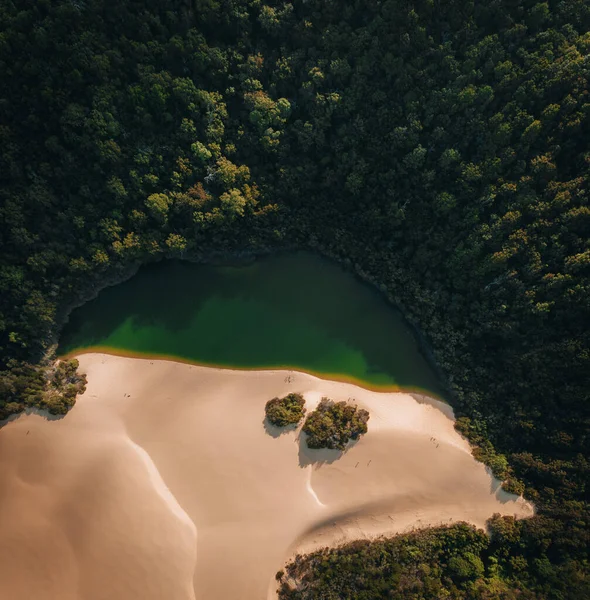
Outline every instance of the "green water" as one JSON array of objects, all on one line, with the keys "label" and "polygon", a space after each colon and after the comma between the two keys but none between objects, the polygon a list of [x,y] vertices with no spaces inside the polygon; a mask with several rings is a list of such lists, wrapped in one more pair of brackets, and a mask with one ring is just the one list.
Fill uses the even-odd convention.
[{"label": "green water", "polygon": [[62,333],[58,352],[62,354],[98,347],[140,354],[167,355],[198,363],[242,368],[289,367],[325,375],[355,378],[370,385],[420,388],[441,396],[441,388],[435,374],[421,353],[413,333],[399,312],[395,310],[373,289],[330,261],[305,253],[265,258],[245,266],[206,266],[177,261],[166,261],[145,267],[125,283],[103,290],[96,299],[75,310]]}]

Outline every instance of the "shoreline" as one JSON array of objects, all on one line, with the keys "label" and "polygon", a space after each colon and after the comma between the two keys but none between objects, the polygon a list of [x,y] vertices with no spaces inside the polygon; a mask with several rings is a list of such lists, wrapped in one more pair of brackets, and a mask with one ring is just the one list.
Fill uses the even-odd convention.
[{"label": "shoreline", "polygon": [[138,259],[125,264],[109,268],[103,273],[95,273],[88,285],[84,286],[77,292],[73,292],[63,299],[63,304],[57,306],[55,322],[49,336],[45,341],[45,349],[39,357],[39,362],[49,361],[55,358],[60,336],[62,330],[69,321],[70,316],[73,311],[96,298],[103,290],[123,283],[134,277],[141,268],[167,260],[178,260],[203,265],[210,264],[214,266],[249,264],[259,258],[273,254],[272,250],[257,251],[242,251],[230,252],[221,250],[197,255],[179,256],[163,253],[155,256],[148,255],[142,259]]},{"label": "shoreline", "polygon": [[425,333],[415,318],[409,316],[410,312],[402,300],[396,297],[393,290],[385,284],[379,282],[375,276],[366,271],[363,267],[346,256],[342,256],[336,252],[322,245],[318,244],[305,250],[318,255],[337,264],[346,272],[350,274],[361,283],[368,286],[377,292],[388,306],[399,313],[407,324],[416,340],[419,352],[423,355],[427,363],[433,370],[439,380],[444,393],[452,400],[456,397],[448,375],[441,367],[436,357],[434,348],[427,338]]},{"label": "shoreline", "polygon": [[176,355],[131,351],[105,346],[93,346],[87,348],[79,349],[60,355],[56,355],[57,360],[67,360],[89,354],[102,354],[127,358],[134,358],[146,360],[158,360],[226,371],[248,372],[271,371],[283,371],[308,375],[324,381],[347,383],[369,391],[388,393],[400,393],[417,394],[428,397],[447,405],[452,406],[443,397],[432,391],[424,388],[381,384],[374,384],[355,377],[336,373],[327,373],[310,370],[297,366],[284,365],[270,366],[252,366],[244,367],[214,363],[200,362]]},{"label": "shoreline", "polygon": [[[379,284],[371,275],[360,269],[356,269],[353,263],[323,247],[312,246],[292,246],[239,251],[212,251],[200,254],[196,253],[182,256],[163,254],[156,256],[149,256],[144,260],[138,260],[114,270],[105,272],[105,279],[101,281],[99,275],[89,286],[73,296],[62,308],[58,307],[54,327],[48,340],[46,348],[40,359],[41,363],[60,358],[56,353],[61,332],[67,323],[73,311],[96,298],[103,290],[123,283],[135,276],[141,268],[168,260],[177,260],[199,265],[224,266],[235,266],[250,265],[261,259],[300,252],[306,252],[329,262],[333,262],[363,285],[371,289],[393,310],[399,313],[411,332],[416,341],[418,349],[439,380],[442,395],[419,388],[393,387],[397,389],[431,393],[451,404],[455,396],[448,377],[436,360],[433,349],[426,338],[424,333],[413,319],[408,318],[408,312],[402,304],[394,299],[393,294],[384,284]],[[183,362],[187,360],[182,357],[162,354],[158,356]],[[366,383],[362,380],[351,377],[350,381],[362,385]],[[388,390],[391,386],[375,386]],[[147,355],[136,353],[135,356],[140,357]],[[85,348],[77,353],[87,352]],[[72,352],[63,356],[72,356]],[[193,362],[189,364],[207,364]],[[98,345],[94,348],[104,348]]]}]

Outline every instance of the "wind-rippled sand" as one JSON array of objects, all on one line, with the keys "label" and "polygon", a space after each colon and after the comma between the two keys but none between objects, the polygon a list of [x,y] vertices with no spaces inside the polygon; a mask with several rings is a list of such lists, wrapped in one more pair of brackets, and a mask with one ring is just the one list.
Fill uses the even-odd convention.
[{"label": "wind-rippled sand", "polygon": [[[292,554],[349,540],[463,520],[484,528],[486,519],[496,512],[523,517],[533,515],[531,505],[502,491],[481,463],[474,461],[468,445],[453,428],[451,408],[439,402],[403,393],[380,393],[291,371],[230,371],[155,360],[86,354],[80,356],[81,370],[88,374],[88,389],[66,418],[50,421],[37,414],[22,416],[0,429],[0,597],[15,600],[258,600],[275,595],[274,575]],[[333,451],[310,451],[295,429],[285,433],[264,424],[265,401],[292,391],[303,392],[310,411],[325,394],[338,401],[352,398],[370,411],[369,433],[343,455]]]}]

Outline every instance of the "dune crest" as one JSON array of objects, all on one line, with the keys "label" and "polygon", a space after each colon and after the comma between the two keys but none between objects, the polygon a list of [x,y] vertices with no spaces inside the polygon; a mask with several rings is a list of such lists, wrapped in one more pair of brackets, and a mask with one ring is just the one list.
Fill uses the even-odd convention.
[{"label": "dune crest", "polygon": [[[274,596],[274,574],[294,552],[304,552],[335,543],[463,520],[481,527],[494,512],[525,517],[534,514],[531,504],[501,491],[484,466],[471,457],[469,445],[454,431],[450,408],[434,400],[403,393],[376,392],[291,371],[238,371],[214,369],[166,361],[88,354],[80,356],[81,369],[88,373],[88,390],[65,419],[50,422],[39,415],[25,415],[0,430],[0,529],[0,577],[5,595],[18,600],[34,596],[42,600],[104,600],[108,598],[189,600],[237,598],[257,600]],[[263,420],[266,400],[293,391],[304,394],[309,411],[325,395],[341,401],[352,397],[371,413],[368,434],[344,452],[308,450],[300,430],[279,431]]]}]

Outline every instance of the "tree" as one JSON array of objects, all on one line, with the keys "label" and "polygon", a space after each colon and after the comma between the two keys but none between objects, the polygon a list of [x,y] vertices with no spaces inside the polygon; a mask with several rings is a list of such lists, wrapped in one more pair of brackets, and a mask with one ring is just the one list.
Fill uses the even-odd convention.
[{"label": "tree", "polygon": [[224,212],[232,219],[238,216],[243,217],[246,205],[246,200],[239,189],[234,188],[224,193],[220,197],[221,206]]},{"label": "tree", "polygon": [[350,440],[355,440],[368,431],[367,424],[370,414],[364,409],[360,409],[356,406],[343,401],[337,403],[324,396],[314,411],[309,414],[302,429],[307,435],[307,445],[311,448],[326,448],[344,450]]},{"label": "tree", "polygon": [[172,200],[165,194],[161,193],[155,193],[148,196],[145,202],[145,205],[149,212],[156,221],[161,224],[165,224],[167,222],[169,209]]},{"label": "tree", "polygon": [[166,240],[166,245],[172,252],[177,253],[181,255],[186,249],[188,244],[186,239],[182,236],[178,234],[171,233]]},{"label": "tree", "polygon": [[304,416],[306,411],[304,407],[305,401],[302,395],[298,393],[291,393],[282,398],[275,397],[267,402],[265,406],[265,411],[268,421],[272,424],[279,427],[284,427],[293,424],[299,423]]}]

